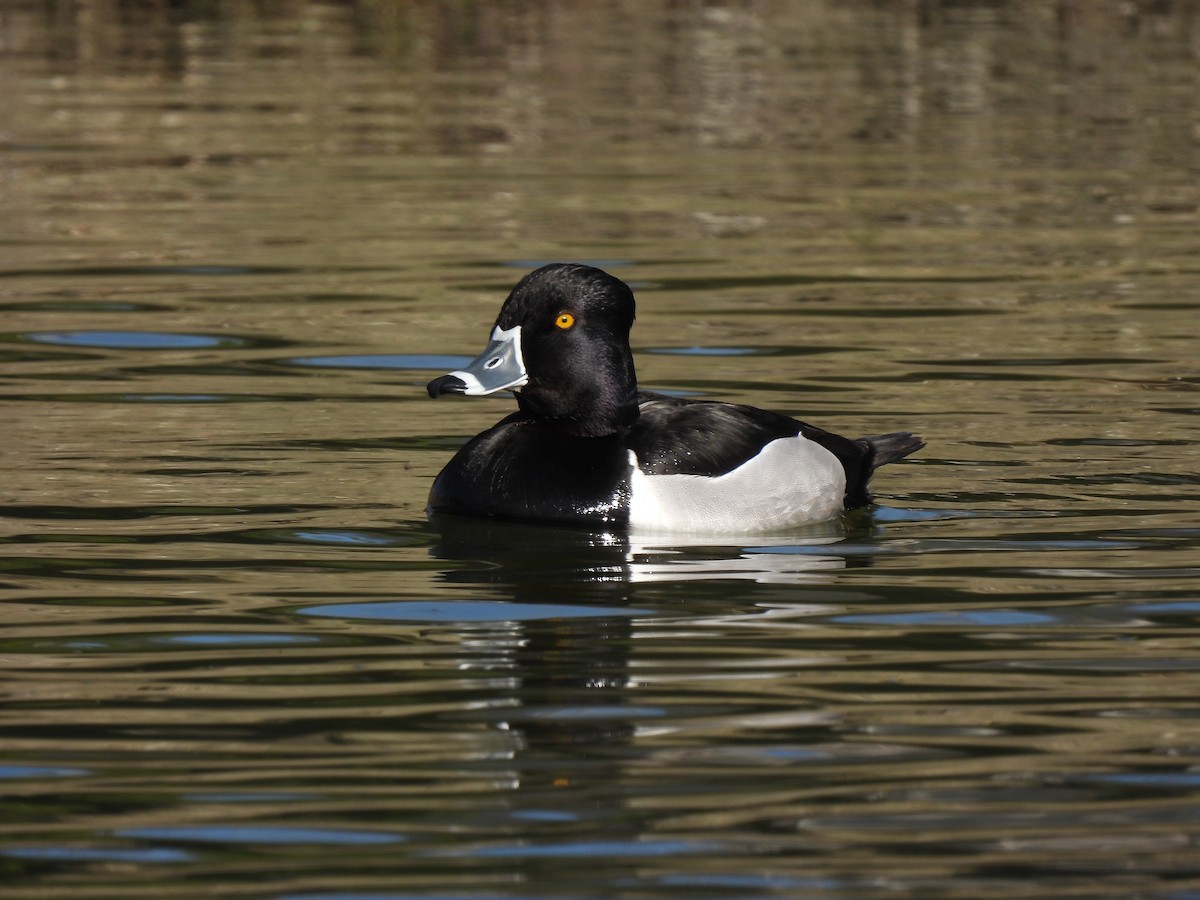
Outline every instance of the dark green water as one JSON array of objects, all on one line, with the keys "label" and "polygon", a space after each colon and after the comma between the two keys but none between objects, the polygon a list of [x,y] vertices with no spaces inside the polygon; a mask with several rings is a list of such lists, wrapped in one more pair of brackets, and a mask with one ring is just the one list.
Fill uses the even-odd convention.
[{"label": "dark green water", "polygon": [[[253,898],[1200,897],[1200,493],[1199,436],[1200,9],[1196,4],[775,2],[714,4],[14,3],[0,10],[0,888],[4,898]],[[920,430],[930,446],[879,475],[875,508],[792,535],[704,542],[425,520],[428,484],[457,446],[511,409],[512,399],[428,401],[422,385],[480,350],[506,290],[533,264],[562,259],[597,262],[635,286],[640,302],[633,346],[644,387],[772,407],[849,435]]]}]

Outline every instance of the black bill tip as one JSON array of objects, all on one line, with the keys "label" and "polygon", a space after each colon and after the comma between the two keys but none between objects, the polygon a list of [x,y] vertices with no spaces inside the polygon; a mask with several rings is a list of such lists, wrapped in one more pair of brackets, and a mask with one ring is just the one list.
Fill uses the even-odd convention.
[{"label": "black bill tip", "polygon": [[444,394],[465,394],[467,387],[466,383],[455,375],[444,375],[430,382],[427,386],[428,395],[432,398],[436,398]]}]

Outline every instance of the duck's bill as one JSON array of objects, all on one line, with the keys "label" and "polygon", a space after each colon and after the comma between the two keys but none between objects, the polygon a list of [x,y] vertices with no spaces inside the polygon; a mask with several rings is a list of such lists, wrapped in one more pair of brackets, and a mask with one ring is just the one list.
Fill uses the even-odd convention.
[{"label": "duck's bill", "polygon": [[505,390],[515,390],[527,383],[528,378],[521,352],[520,325],[507,329],[495,328],[488,344],[483,353],[462,370],[453,371],[430,382],[427,387],[429,395],[434,398],[449,393],[475,396],[486,395]]}]

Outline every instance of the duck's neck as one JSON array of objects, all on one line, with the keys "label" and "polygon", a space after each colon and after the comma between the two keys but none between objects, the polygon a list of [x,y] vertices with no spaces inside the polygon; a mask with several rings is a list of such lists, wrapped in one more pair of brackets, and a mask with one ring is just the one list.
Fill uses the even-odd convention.
[{"label": "duck's neck", "polygon": [[568,395],[557,390],[528,386],[515,393],[522,412],[541,423],[573,435],[583,437],[602,437],[619,433],[630,427],[639,415],[636,381],[630,364],[627,378],[597,381],[585,388],[577,388]]}]

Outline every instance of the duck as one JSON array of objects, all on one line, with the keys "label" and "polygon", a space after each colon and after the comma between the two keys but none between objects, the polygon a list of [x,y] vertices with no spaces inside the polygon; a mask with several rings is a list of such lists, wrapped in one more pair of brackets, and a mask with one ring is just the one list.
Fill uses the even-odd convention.
[{"label": "duck", "polygon": [[518,409],[466,442],[433,480],[428,501],[428,513],[654,533],[766,533],[837,519],[847,510],[871,503],[868,485],[878,467],[903,459],[926,445],[922,437],[907,431],[850,439],[770,410],[723,401],[677,397],[638,389],[630,338],[637,304],[628,284],[599,268],[579,263],[552,263],[522,276],[502,305],[483,352],[467,365],[428,382],[427,393],[434,399],[447,395],[483,396],[510,390]]}]

